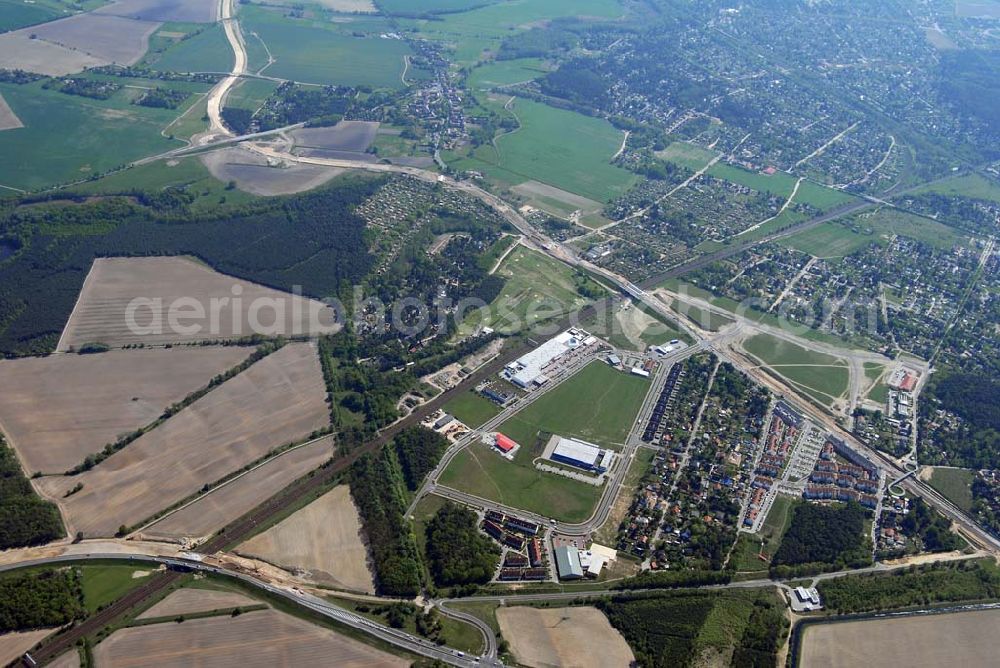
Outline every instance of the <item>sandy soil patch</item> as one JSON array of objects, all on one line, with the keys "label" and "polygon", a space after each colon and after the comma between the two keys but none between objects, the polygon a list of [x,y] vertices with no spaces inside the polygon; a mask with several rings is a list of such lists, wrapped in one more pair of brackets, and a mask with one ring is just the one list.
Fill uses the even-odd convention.
[{"label": "sandy soil patch", "polygon": [[[259,332],[267,334],[319,334],[337,331],[332,310],[320,302],[227,276],[189,258],[181,257],[153,257],[149,258],[100,258],[95,260],[57,347],[60,352],[92,342],[100,342],[113,346],[138,343],[155,344],[227,339]],[[171,309],[181,317],[175,320],[180,327],[171,327]]]},{"label": "sandy soil patch", "polygon": [[291,194],[307,191],[324,184],[345,171],[339,168],[297,164],[269,165],[266,157],[242,148],[234,147],[211,152],[201,156],[201,161],[215,178],[224,182],[233,181],[239,189],[252,194],[263,196],[271,196]]},{"label": "sandy soil patch", "polygon": [[633,345],[635,350],[642,351],[646,347],[641,337],[644,333],[653,328],[659,328],[663,330],[663,340],[659,343],[666,343],[670,340],[667,328],[654,318],[640,309],[631,306],[628,308],[617,311],[615,315],[615,321],[624,335]]},{"label": "sandy soil patch", "polygon": [[236,592],[190,588],[176,590],[141,614],[137,619],[146,619],[158,617],[169,617],[184,614],[190,614],[257,604],[258,601]]},{"label": "sandy soil patch", "polygon": [[16,659],[52,632],[51,628],[31,631],[0,634],[0,665],[6,665]]},{"label": "sandy soil patch", "polygon": [[96,665],[124,668],[130,666],[156,666],[160,668],[186,668],[199,665],[221,668],[271,668],[275,666],[336,666],[340,668],[405,667],[409,662],[289,615],[272,610],[249,612],[237,617],[217,617],[121,629],[93,649]]},{"label": "sandy soil patch", "polygon": [[15,31],[0,35],[0,61],[5,69],[18,69],[50,76],[60,76],[81,71],[87,68],[108,65],[109,61],[91,56],[81,51],[75,51],[38,39],[32,40],[29,33]]},{"label": "sandy soil patch", "polygon": [[95,13],[120,16],[151,21],[174,22],[211,23],[218,19],[218,3],[214,0],[121,0],[95,10]]},{"label": "sandy soil patch", "polygon": [[316,443],[293,450],[278,457],[163,519],[142,532],[146,536],[171,540],[200,539],[210,535],[223,526],[246,513],[275,494],[298,478],[317,468],[330,458],[333,452],[332,436]]},{"label": "sandy soil patch", "polygon": [[318,582],[374,594],[374,583],[367,562],[367,552],[362,539],[362,530],[359,515],[347,485],[340,485],[273,527],[240,545],[236,552],[269,562],[291,571],[309,570],[309,578]]},{"label": "sandy soil patch", "polygon": [[2,95],[0,95],[0,131],[20,128],[24,127],[23,124],[4,99]]},{"label": "sandy soil patch", "polygon": [[894,664],[911,668],[934,668],[940,666],[977,666],[995,665],[995,639],[1000,631],[1000,609],[954,613],[815,625],[808,628],[804,635],[800,664],[812,668],[846,668],[869,664],[875,656],[891,657]]},{"label": "sandy soil patch", "polygon": [[[290,344],[237,375],[91,470],[76,476],[49,476],[34,481],[38,490],[61,506],[71,534],[81,530],[86,536],[106,536],[114,534],[120,525],[132,526],[263,456],[276,447],[305,439],[310,433],[329,424],[325,387],[314,342]],[[64,499],[65,492],[82,482],[82,490]]]},{"label": "sandy soil patch", "polygon": [[129,350],[87,355],[70,354],[0,361],[0,388],[17,388],[16,392],[0,391],[0,427],[16,450],[28,472],[61,473],[77,465],[88,455],[98,452],[119,437],[154,421],[167,407],[207,384],[216,375],[234,367],[253,352],[253,347],[217,347]]},{"label": "sandy soil patch", "polygon": [[147,51],[149,38],[161,23],[93,13],[84,13],[16,31],[26,35],[35,35],[37,39],[57,45],[73,51],[81,52],[102,60],[125,65],[131,65],[138,61]]},{"label": "sandy soil patch", "polygon": [[628,666],[634,659],[632,651],[619,633],[612,627],[603,613],[592,607],[579,607],[540,609],[517,606],[498,608],[496,614],[503,636],[510,644],[513,652],[520,663],[536,668],[564,666]]}]

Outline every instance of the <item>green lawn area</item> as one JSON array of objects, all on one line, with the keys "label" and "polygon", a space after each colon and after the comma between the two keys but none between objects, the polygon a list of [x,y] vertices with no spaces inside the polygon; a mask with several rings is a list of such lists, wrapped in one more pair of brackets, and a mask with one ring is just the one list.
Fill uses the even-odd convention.
[{"label": "green lawn area", "polygon": [[92,613],[119,598],[129,591],[147,581],[148,575],[141,577],[133,577],[137,572],[150,573],[151,569],[144,567],[140,568],[134,565],[85,565],[80,567],[85,607]]},{"label": "green lawn area", "polygon": [[867,394],[867,398],[872,401],[882,404],[885,404],[888,399],[888,394],[889,388],[883,381],[875,384]]},{"label": "green lawn area", "polygon": [[469,156],[454,154],[445,157],[456,170],[478,170],[505,184],[516,185],[532,179],[601,202],[606,202],[624,193],[639,177],[610,163],[611,158],[619,149],[623,135],[607,121],[528,100],[518,99],[513,104],[513,111],[520,123],[519,129],[496,138],[496,149],[490,145],[480,146]]},{"label": "green lawn area", "polygon": [[[161,131],[184,110],[153,109],[129,104],[129,91],[121,90],[108,100],[95,100],[41,88],[41,82],[23,85],[0,84],[0,93],[26,127],[0,132],[0,155],[6,156],[0,163],[0,184],[23,189],[36,189],[57,183],[84,179],[96,173],[103,172],[141,157],[180,147],[181,143],[161,135]],[[191,96],[187,104],[194,104],[198,99]]]},{"label": "green lawn area", "polygon": [[476,428],[501,412],[501,407],[471,390],[457,396],[446,404],[443,409],[471,428]]},{"label": "green lawn area", "polygon": [[512,461],[503,458],[491,447],[477,441],[461,451],[440,476],[440,484],[501,503],[569,522],[582,522],[590,516],[604,488],[534,469],[533,459],[541,454],[544,443],[535,448],[524,442]]},{"label": "green lawn area", "polygon": [[181,40],[161,53],[153,55],[144,63],[155,69],[162,71],[193,72],[229,72],[233,69],[234,55],[220,23],[206,27],[199,33]]},{"label": "green lawn area", "polygon": [[[542,254],[519,246],[510,253],[496,272],[507,279],[499,295],[490,306],[485,323],[504,333],[514,333],[562,315],[582,306],[587,300],[577,293],[576,278],[572,269]],[[474,312],[466,321],[464,328],[470,328],[479,322],[480,314]]]},{"label": "green lawn area", "polygon": [[864,373],[867,379],[873,381],[881,375],[884,369],[884,365],[872,362],[864,362],[863,365]]},{"label": "green lawn area", "polygon": [[830,398],[838,398],[847,391],[849,379],[849,370],[844,360],[834,356],[809,350],[791,342],[766,334],[757,334],[744,342],[743,347],[750,354],[760,360],[763,365],[771,369],[823,403],[829,403]]},{"label": "green lawn area", "polygon": [[243,79],[232,89],[227,97],[225,104],[226,108],[241,108],[256,112],[274,92],[278,85],[275,81],[257,79]]},{"label": "green lawn area", "polygon": [[1000,182],[982,175],[973,173],[954,177],[920,188],[913,194],[933,193],[977,199],[989,200],[1000,203]]},{"label": "green lawn area", "polygon": [[848,223],[839,221],[825,223],[783,239],[778,242],[784,246],[798,250],[820,258],[838,258],[846,256],[872,243],[881,242],[871,229],[862,230]]},{"label": "green lawn area", "polygon": [[519,59],[496,61],[476,67],[470,72],[467,82],[468,89],[477,90],[487,90],[494,87],[519,83],[539,78],[548,71],[542,67],[543,61],[537,58],[523,58]]},{"label": "green lawn area", "polygon": [[618,449],[623,444],[650,385],[648,380],[615,369],[602,361],[594,361],[559,386],[549,391],[500,425],[499,430],[525,446],[530,446],[541,435],[555,434],[579,438],[607,447]]},{"label": "green lawn area", "polygon": [[412,53],[404,40],[380,38],[377,33],[366,33],[364,37],[337,30],[335,24],[286,19],[277,13],[253,7],[242,7],[241,12],[244,32],[255,32],[268,47],[276,62],[265,70],[266,75],[308,83],[354,86],[367,85],[376,88],[402,88],[403,57]]},{"label": "green lawn area", "polygon": [[[788,496],[777,495],[771,508],[759,532],[755,534],[741,532],[735,545],[730,558],[731,564],[737,571],[746,572],[766,571],[770,564],[770,560],[775,553],[787,528],[791,518],[790,510],[796,501]],[[760,559],[760,553],[768,557],[767,561]]]},{"label": "green lawn area", "polygon": [[970,511],[973,501],[971,486],[976,474],[973,470],[956,468],[934,467],[929,482],[932,487],[964,511]]},{"label": "green lawn area", "polygon": [[958,230],[930,219],[900,211],[895,209],[883,208],[872,214],[858,219],[857,223],[862,226],[867,225],[878,234],[887,236],[894,235],[905,236],[939,248],[950,249],[956,245],[967,243],[967,238]]},{"label": "green lawn area", "polygon": [[685,142],[674,142],[656,153],[657,157],[669,162],[674,163],[695,171],[705,167],[710,161],[716,157],[717,153],[694,144]]}]

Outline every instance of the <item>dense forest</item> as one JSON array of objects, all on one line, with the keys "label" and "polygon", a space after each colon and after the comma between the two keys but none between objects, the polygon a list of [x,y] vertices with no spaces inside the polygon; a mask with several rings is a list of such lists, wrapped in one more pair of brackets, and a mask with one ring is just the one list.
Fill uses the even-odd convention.
[{"label": "dense forest", "polygon": [[8,356],[51,352],[71,311],[94,257],[193,254],[221,272],[284,290],[301,285],[304,294],[317,297],[334,296],[368,274],[374,260],[368,252],[364,220],[353,212],[353,207],[371,195],[383,181],[366,177],[340,180],[329,187],[308,194],[264,200],[199,216],[187,209],[192,196],[180,191],[155,194],[134,193],[133,199],[113,198],[71,205],[0,206],[0,238],[15,240],[16,254],[0,266],[0,353]]},{"label": "dense forest", "polygon": [[448,444],[445,438],[433,430],[421,427],[414,427],[403,431],[394,437],[392,444],[399,461],[405,483],[410,491],[416,491],[420,486],[425,476],[436,467]]},{"label": "dense forest", "polygon": [[802,502],[793,507],[791,522],[773,559],[773,575],[784,576],[795,574],[796,570],[783,567],[805,566],[801,572],[863,567],[871,562],[870,542],[864,534],[869,513],[857,503],[851,502],[845,505],[821,505]]},{"label": "dense forest", "polygon": [[1000,567],[986,559],[921,565],[885,574],[854,575],[824,580],[817,585],[826,608],[839,613],[855,613],[931,605],[946,602],[958,602],[1000,598]]},{"label": "dense forest", "polygon": [[0,550],[19,547],[43,544],[63,537],[65,533],[59,512],[55,504],[41,499],[34,491],[29,481],[23,474],[14,452],[0,437]]},{"label": "dense forest", "polygon": [[394,596],[413,596],[420,592],[423,569],[409,522],[405,519],[406,503],[403,493],[403,480],[393,450],[384,447],[379,454],[367,454],[357,460],[350,470],[350,482],[351,492],[360,512],[375,570],[377,588],[380,594]]},{"label": "dense forest", "polygon": [[[752,666],[774,666],[777,662],[777,652],[784,643],[788,628],[783,603],[771,589],[729,593],[683,592],[620,596],[599,601],[598,606],[607,616],[612,625],[621,632],[634,652],[638,666],[650,668],[671,668],[704,664],[707,657],[712,657],[711,665]],[[719,657],[732,656],[729,660],[719,664]]]},{"label": "dense forest", "polygon": [[912,503],[910,511],[900,523],[900,527],[907,536],[918,538],[924,551],[931,552],[950,551],[963,548],[966,543],[958,536],[950,531],[951,521],[939,513],[929,505],[921,497],[916,497]]},{"label": "dense forest", "polygon": [[430,569],[435,583],[439,586],[474,584],[484,584],[490,581],[499,563],[500,550],[494,542],[478,530],[478,517],[473,511],[447,501],[426,525],[426,551]]},{"label": "dense forest", "polygon": [[65,568],[11,574],[0,576],[0,633],[64,625],[85,616],[80,578],[76,569]]},{"label": "dense forest", "polygon": [[[968,468],[1000,468],[1000,381],[973,374],[943,372],[932,376],[919,404],[920,460],[932,464],[945,464]],[[956,424],[946,418],[942,420],[937,415],[938,410],[948,411],[960,417],[961,421]]]}]

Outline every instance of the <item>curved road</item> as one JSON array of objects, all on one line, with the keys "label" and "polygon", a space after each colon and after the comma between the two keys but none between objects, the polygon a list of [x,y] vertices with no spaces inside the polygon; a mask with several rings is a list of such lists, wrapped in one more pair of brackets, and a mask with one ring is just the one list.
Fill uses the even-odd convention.
[{"label": "curved road", "polygon": [[203,145],[221,138],[231,137],[232,133],[227,129],[222,121],[221,114],[222,108],[231,89],[246,71],[247,65],[247,57],[242,35],[238,21],[235,17],[233,0],[220,0],[220,20],[223,24],[226,36],[234,52],[234,63],[232,71],[209,92],[207,103],[207,113],[210,124],[209,130],[200,139],[198,143]]}]

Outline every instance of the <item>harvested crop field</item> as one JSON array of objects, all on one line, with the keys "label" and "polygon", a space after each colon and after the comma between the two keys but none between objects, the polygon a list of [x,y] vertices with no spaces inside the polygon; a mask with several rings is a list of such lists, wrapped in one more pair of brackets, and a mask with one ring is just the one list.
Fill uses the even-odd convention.
[{"label": "harvested crop field", "polygon": [[367,562],[367,551],[363,541],[359,515],[347,485],[340,485],[271,528],[240,545],[237,553],[258,558],[291,571],[309,570],[309,578],[317,582],[374,594],[374,583]]},{"label": "harvested crop field", "polygon": [[272,610],[263,610],[243,614],[237,617],[216,617],[128,628],[117,631],[94,648],[95,665],[123,668],[131,666],[147,666],[187,668],[194,665],[247,668],[270,668],[274,666],[336,666],[340,668],[405,667],[409,662],[295,617]]},{"label": "harvested crop field", "polygon": [[148,619],[158,617],[165,617],[253,605],[260,602],[239,593],[228,591],[201,589],[188,587],[173,592],[141,614],[137,619]]},{"label": "harvested crop field", "polygon": [[134,64],[144,55],[148,48],[149,38],[161,24],[157,22],[143,21],[118,16],[84,13],[24,29],[13,34],[22,34],[28,37],[35,36],[37,41],[47,42],[103,61],[126,65]]},{"label": "harvested crop field", "polygon": [[23,124],[4,99],[2,95],[0,95],[0,131],[15,129],[23,127]]},{"label": "harvested crop field", "polygon": [[313,149],[320,149],[328,152],[341,153],[350,156],[357,154],[363,154],[375,140],[379,126],[379,122],[355,121],[341,121],[330,127],[308,128],[301,128],[291,132],[296,148]]},{"label": "harvested crop field", "polygon": [[[113,347],[129,344],[176,343],[233,338],[257,333],[270,334],[317,334],[339,330],[333,322],[333,310],[319,302],[228,276],[186,257],[149,257],[145,258],[100,258],[95,260],[57,347],[60,352],[98,341]],[[171,326],[170,309],[176,310],[178,327]]]},{"label": "harvested crop field", "polygon": [[79,72],[87,68],[110,64],[106,60],[94,57],[79,51],[74,51],[39,39],[31,40],[29,34],[21,31],[0,34],[0,61],[6,69],[18,69],[50,76],[61,76],[66,74]]},{"label": "harvested crop field", "polygon": [[188,506],[166,517],[143,531],[144,535],[157,539],[181,540],[187,538],[200,538],[208,536],[229,522],[243,515],[300,477],[317,468],[333,455],[332,436],[321,441],[287,452],[205,496]]},{"label": "harvested crop field", "polygon": [[213,0],[121,0],[97,9],[94,13],[120,16],[151,21],[170,22],[210,23],[216,21],[218,14],[218,3]]},{"label": "harvested crop field", "polygon": [[4,666],[16,659],[52,632],[52,628],[39,630],[0,634],[0,666]]},{"label": "harvested crop field", "polygon": [[799,664],[813,668],[846,668],[870,663],[875,656],[892,657],[892,663],[910,668],[933,668],[939,666],[978,666],[995,665],[995,639],[1000,629],[1000,609],[985,610],[813,625],[805,630]]},{"label": "harvested crop field", "polygon": [[0,388],[18,388],[16,392],[0,392],[0,427],[16,450],[28,472],[62,473],[80,463],[87,455],[98,452],[108,443],[157,419],[167,407],[207,384],[214,376],[235,366],[251,354],[254,348],[233,346],[115,351],[88,355],[69,354],[0,361]]},{"label": "harvested crop field", "polygon": [[[81,531],[87,536],[106,536],[114,534],[120,525],[131,526],[196,493],[200,489],[253,462],[280,446],[305,439],[310,433],[329,424],[326,390],[314,343],[291,343],[248,368],[92,469],[76,476],[53,476],[36,479],[37,489],[60,505],[72,532]],[[78,483],[84,487],[67,498],[63,496]]]},{"label": "harvested crop field", "polygon": [[201,157],[202,162],[215,178],[224,182],[233,181],[240,190],[256,195],[265,196],[285,195],[308,191],[326,183],[343,172],[343,169],[313,165],[296,164],[277,166],[269,166],[265,157],[241,148],[233,147],[207,153]]},{"label": "harvested crop field", "polygon": [[519,663],[536,668],[555,666],[628,666],[635,660],[632,651],[619,633],[612,627],[602,612],[592,607],[574,607],[545,609],[517,606],[497,608],[496,615],[503,637],[510,643],[512,651]]},{"label": "harvested crop field", "polygon": [[76,648],[73,648],[58,657],[50,663],[48,664],[49,668],[80,668],[81,664],[79,652]]}]

